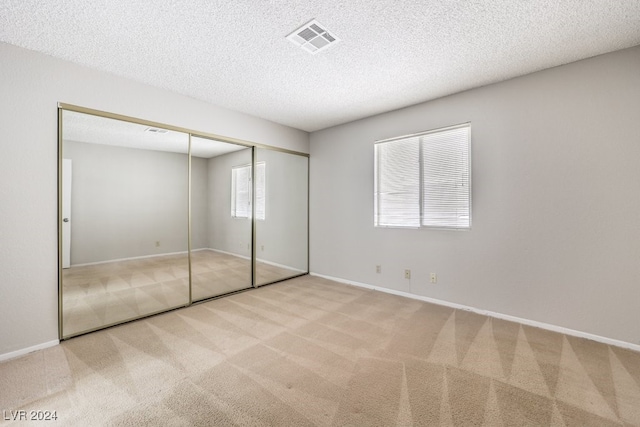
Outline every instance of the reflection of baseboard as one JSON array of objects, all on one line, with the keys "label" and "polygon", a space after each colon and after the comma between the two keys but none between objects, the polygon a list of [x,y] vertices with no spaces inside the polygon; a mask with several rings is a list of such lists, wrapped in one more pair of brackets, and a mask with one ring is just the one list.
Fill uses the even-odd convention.
[{"label": "reflection of baseboard", "polygon": [[209,248],[203,249],[224,254],[238,257],[243,259],[250,260],[252,259],[250,258],[252,257],[239,254],[221,250],[217,249]]},{"label": "reflection of baseboard", "polygon": [[94,265],[104,264],[108,263],[126,261],[144,259],[165,256],[179,255],[183,254],[187,255],[188,251],[181,251],[179,252],[165,253],[148,255],[142,256],[123,258],[106,260],[107,261],[100,261],[88,263],[76,264],[72,264],[71,267],[80,267]]},{"label": "reflection of baseboard", "polygon": [[[301,273],[305,273],[308,271],[281,264],[280,264],[263,259],[257,258],[256,261],[266,264],[286,269]],[[239,257],[244,259],[251,260],[251,257],[238,254],[226,251],[210,248],[205,249],[212,251],[229,255]]]},{"label": "reflection of baseboard", "polygon": [[[115,259],[90,263],[76,264],[71,265],[71,267],[79,267],[103,264],[109,263],[145,259],[164,256],[182,255],[186,255],[188,251],[180,251],[182,252],[165,253],[161,254],[149,255],[134,257]],[[252,257],[239,254],[212,248],[200,248],[198,249],[192,249],[192,252],[207,251],[211,251],[233,256],[248,260]],[[263,259],[257,258],[257,261],[265,264],[290,270],[301,273],[306,273],[307,271],[286,265],[277,263]]]},{"label": "reflection of baseboard", "polygon": [[276,263],[262,259],[258,258],[256,260],[259,262],[273,266],[290,270],[301,273],[307,273],[307,271],[306,270],[302,270],[294,267]]}]

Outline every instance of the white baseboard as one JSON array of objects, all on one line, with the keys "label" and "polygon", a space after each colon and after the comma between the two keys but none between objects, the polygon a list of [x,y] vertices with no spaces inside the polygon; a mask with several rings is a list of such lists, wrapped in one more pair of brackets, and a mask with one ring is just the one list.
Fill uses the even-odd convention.
[{"label": "white baseboard", "polygon": [[0,354],[0,362],[22,356],[35,351],[45,349],[59,344],[59,340],[53,340],[48,342],[47,342],[30,347],[3,354]]},{"label": "white baseboard", "polygon": [[310,275],[327,279],[342,283],[405,297],[452,308],[463,310],[486,316],[518,323],[551,331],[561,333],[567,335],[591,340],[605,344],[640,352],[640,345],[584,332],[546,323],[495,312],[428,297],[418,295],[402,291],[395,290],[363,283],[340,278],[311,272]]}]

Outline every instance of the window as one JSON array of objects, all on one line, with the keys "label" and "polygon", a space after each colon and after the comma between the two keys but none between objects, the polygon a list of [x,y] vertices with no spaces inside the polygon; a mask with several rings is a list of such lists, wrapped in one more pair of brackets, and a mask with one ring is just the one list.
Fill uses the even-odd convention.
[{"label": "window", "polygon": [[470,124],[460,125],[378,142],[375,144],[374,223],[375,227],[428,227],[462,229],[469,229],[471,224],[470,155]]},{"label": "window", "polygon": [[[231,216],[235,218],[251,218],[252,211],[251,206],[252,198],[251,165],[237,166],[232,168],[231,208]],[[255,167],[256,179],[256,219],[261,220],[265,220],[265,162],[258,162]]]}]

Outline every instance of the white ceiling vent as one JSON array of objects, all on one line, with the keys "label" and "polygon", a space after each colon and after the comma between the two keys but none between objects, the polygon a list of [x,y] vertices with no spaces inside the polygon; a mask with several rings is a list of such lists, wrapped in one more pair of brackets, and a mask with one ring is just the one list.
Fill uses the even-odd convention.
[{"label": "white ceiling vent", "polygon": [[314,19],[291,33],[286,38],[295,44],[301,47],[310,53],[315,54],[326,49],[340,41],[336,36],[329,33],[324,26],[319,23]]},{"label": "white ceiling vent", "polygon": [[164,134],[168,132],[168,130],[159,128],[151,127],[147,127],[145,130],[145,132],[156,133],[160,134]]}]

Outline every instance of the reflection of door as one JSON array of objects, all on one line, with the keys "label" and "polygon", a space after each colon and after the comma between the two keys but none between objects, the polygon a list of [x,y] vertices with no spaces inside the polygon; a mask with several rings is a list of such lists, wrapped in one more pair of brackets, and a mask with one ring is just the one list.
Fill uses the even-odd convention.
[{"label": "reflection of door", "polygon": [[62,188],[62,215],[63,219],[62,228],[63,249],[62,256],[62,260],[63,268],[70,268],[71,236],[71,199],[72,177],[72,159],[63,159]]}]

